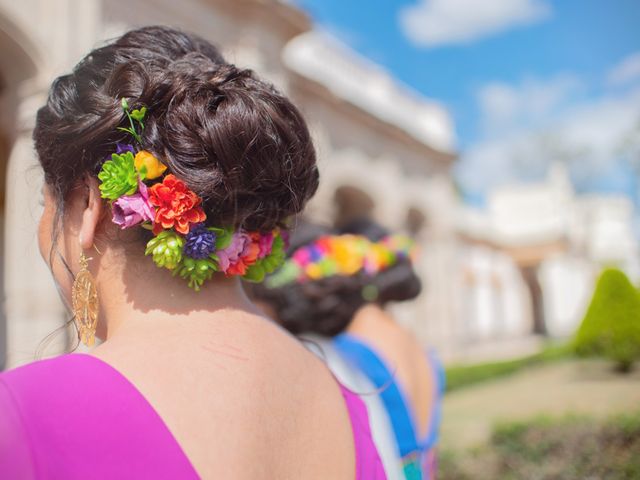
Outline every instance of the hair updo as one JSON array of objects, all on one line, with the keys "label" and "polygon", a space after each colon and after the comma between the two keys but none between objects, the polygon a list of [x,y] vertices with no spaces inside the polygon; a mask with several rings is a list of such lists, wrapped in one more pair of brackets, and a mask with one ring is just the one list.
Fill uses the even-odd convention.
[{"label": "hair updo", "polygon": [[127,125],[120,101],[124,97],[133,108],[146,107],[145,128],[141,133],[143,147],[154,154],[193,191],[203,199],[203,207],[210,225],[267,231],[281,225],[286,218],[300,211],[318,187],[318,173],[313,145],[305,122],[297,108],[271,85],[257,78],[251,70],[241,69],[225,61],[217,49],[202,38],[166,27],[154,26],[131,31],[114,41],[89,53],[70,74],[59,77],[53,82],[46,105],[39,110],[33,137],[46,180],[61,208],[72,187],[86,174],[97,176],[103,163],[113,151],[116,142],[125,142],[128,135],[116,129]]},{"label": "hair updo", "polygon": [[[346,276],[337,275],[317,280],[300,283],[295,282],[276,288],[268,288],[263,284],[255,284],[247,285],[249,293],[254,300],[264,302],[274,309],[278,322],[291,333],[316,333],[327,336],[335,336],[346,329],[359,309],[372,301],[366,299],[363,293],[363,288],[371,286],[378,294],[375,303],[383,306],[389,302],[411,300],[421,293],[421,283],[409,259],[401,258],[390,267],[372,276],[362,271],[354,275]],[[309,223],[303,223],[294,231],[288,256],[304,245],[310,244],[322,236],[348,233],[365,236],[372,241],[378,241],[389,234],[387,230],[368,219],[361,219],[347,225],[336,232],[328,228]]]}]

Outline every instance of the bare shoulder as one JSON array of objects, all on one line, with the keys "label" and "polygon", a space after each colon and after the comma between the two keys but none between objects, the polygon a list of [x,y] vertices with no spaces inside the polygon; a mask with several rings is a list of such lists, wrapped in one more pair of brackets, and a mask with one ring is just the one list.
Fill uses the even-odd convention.
[{"label": "bare shoulder", "polygon": [[426,363],[425,354],[421,345],[412,333],[394,321],[386,312],[375,310],[359,313],[348,328],[349,332],[363,339],[379,351],[392,359],[408,358],[419,363]]},{"label": "bare shoulder", "polygon": [[96,353],[119,370],[142,392],[167,425],[203,478],[340,478],[353,467],[353,449],[350,422],[339,387],[324,364],[295,339],[270,321],[249,315],[241,315],[218,323],[215,328],[194,325],[189,331],[174,332],[165,339],[157,338],[140,349],[133,349],[126,345],[103,348]]}]

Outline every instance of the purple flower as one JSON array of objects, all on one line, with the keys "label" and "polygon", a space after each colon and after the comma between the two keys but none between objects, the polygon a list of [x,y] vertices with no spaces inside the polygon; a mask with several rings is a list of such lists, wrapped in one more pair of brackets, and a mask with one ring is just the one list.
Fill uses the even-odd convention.
[{"label": "purple flower", "polygon": [[224,249],[218,251],[217,253],[219,268],[226,273],[229,267],[237,263],[246,246],[251,240],[247,234],[243,232],[235,232],[232,237],[231,243]]},{"label": "purple flower", "polygon": [[284,249],[285,251],[289,249],[290,245],[290,232],[287,230],[282,229],[284,230],[280,230],[280,237],[282,238],[284,245]]},{"label": "purple flower", "polygon": [[200,223],[192,227],[186,237],[186,241],[183,252],[188,256],[195,259],[207,259],[216,249],[216,234],[212,231],[208,230],[204,224]]},{"label": "purple flower", "polygon": [[322,259],[323,253],[321,249],[317,246],[316,245],[312,245],[310,246],[309,247],[309,251],[311,259],[312,262],[316,262]]},{"label": "purple flower", "polygon": [[133,146],[129,144],[119,143],[120,142],[116,143],[116,153],[119,154],[125,153],[129,151],[133,154],[135,155],[135,151]]},{"label": "purple flower", "polygon": [[146,221],[153,221],[155,217],[155,209],[149,202],[148,191],[147,187],[142,181],[138,181],[138,193],[118,198],[112,205],[113,222],[118,225],[123,229],[134,226]]}]

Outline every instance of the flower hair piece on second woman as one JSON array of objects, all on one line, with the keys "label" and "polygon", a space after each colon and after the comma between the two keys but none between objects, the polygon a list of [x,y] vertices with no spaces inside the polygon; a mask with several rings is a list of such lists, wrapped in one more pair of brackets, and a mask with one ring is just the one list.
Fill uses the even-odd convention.
[{"label": "flower hair piece on second woman", "polygon": [[285,257],[285,242],[279,228],[266,232],[248,232],[243,230],[206,225],[207,216],[202,206],[202,199],[181,180],[168,171],[168,167],[150,152],[142,148],[140,132],[144,129],[144,121],[147,111],[146,107],[131,110],[126,99],[122,98],[122,107],[130,126],[117,128],[129,134],[135,141],[131,144],[116,144],[116,152],[103,164],[99,174],[101,197],[110,201],[113,216],[112,221],[123,229],[139,226],[152,231],[154,236],[147,244],[145,255],[150,255],[157,266],[166,268],[187,281],[189,286],[196,291],[218,271],[228,276],[237,275],[249,281],[259,282],[281,265]]},{"label": "flower hair piece on second woman", "polygon": [[362,273],[368,276],[372,276],[391,267],[401,259],[407,258],[414,262],[418,253],[418,248],[415,242],[407,236],[401,235],[388,235],[376,242],[370,240],[363,235],[347,234],[321,236],[310,244],[302,246],[293,252],[281,268],[267,279],[266,284],[267,288],[278,288],[293,282],[302,283],[326,278],[334,276],[350,276]]}]

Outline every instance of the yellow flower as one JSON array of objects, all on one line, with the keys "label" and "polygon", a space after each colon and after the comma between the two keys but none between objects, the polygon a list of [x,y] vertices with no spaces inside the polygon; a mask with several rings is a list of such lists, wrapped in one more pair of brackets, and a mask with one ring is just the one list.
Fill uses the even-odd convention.
[{"label": "yellow flower", "polygon": [[151,180],[159,177],[167,170],[167,166],[162,163],[151,153],[143,150],[137,153],[134,160],[136,169],[143,177],[143,178]]},{"label": "yellow flower", "polygon": [[321,278],[322,278],[322,273],[323,275],[322,268],[317,264],[309,264],[306,268],[306,273],[308,277],[312,280],[317,280]]},{"label": "yellow flower", "polygon": [[363,267],[363,244],[357,236],[349,235],[342,236],[333,238],[331,246],[332,250],[332,255],[336,262],[340,274],[345,275],[352,275],[358,272]]}]

